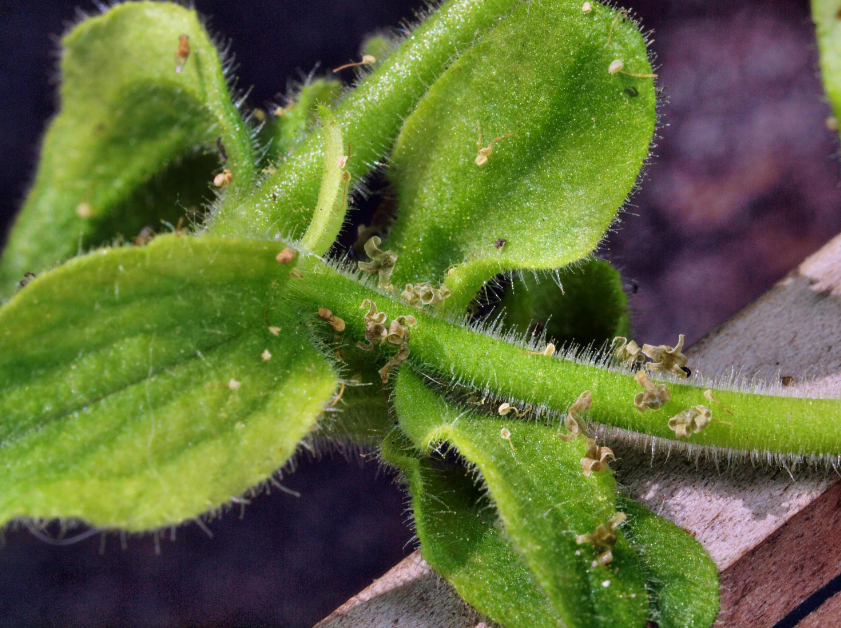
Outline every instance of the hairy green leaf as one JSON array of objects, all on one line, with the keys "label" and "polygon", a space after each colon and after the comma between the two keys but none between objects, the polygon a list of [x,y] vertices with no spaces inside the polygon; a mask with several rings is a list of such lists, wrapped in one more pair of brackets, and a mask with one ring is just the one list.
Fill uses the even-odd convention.
[{"label": "hairy green leaf", "polygon": [[627,335],[629,325],[627,309],[627,298],[623,290],[620,274],[606,261],[591,259],[582,264],[562,269],[555,277],[543,276],[539,278],[528,274],[513,280],[512,285],[496,309],[503,313],[503,323],[505,328],[517,330],[520,334],[537,330],[536,325],[541,325],[545,331],[547,340],[558,345],[577,345],[600,347],[618,335]]},{"label": "hairy green leaf", "polygon": [[508,628],[538,628],[562,626],[560,618],[547,597],[506,536],[499,524],[495,508],[487,503],[487,497],[461,466],[424,457],[394,431],[383,443],[382,454],[387,461],[397,466],[405,474],[412,500],[412,508],[416,530],[421,543],[421,552],[426,561],[454,587],[461,597],[481,612]]},{"label": "hairy green leaf", "polygon": [[[372,170],[390,149],[405,119],[432,83],[458,53],[468,47],[521,0],[450,0],[433,13],[373,72],[350,93],[336,110],[337,117],[346,134],[345,141],[351,144],[353,155],[347,165],[353,184]],[[318,198],[325,138],[322,131],[316,130],[292,153],[262,185],[259,192],[240,205],[226,205],[214,218],[209,228],[216,233],[268,235],[278,232],[299,238],[309,223]]]},{"label": "hairy green leaf", "polygon": [[594,249],[634,185],[647,154],[655,124],[656,96],[652,80],[607,71],[612,61],[622,59],[628,73],[651,74],[645,42],[631,21],[617,20],[615,10],[593,2],[591,13],[582,12],[579,0],[542,0],[524,3],[488,36],[467,52],[437,81],[406,122],[393,152],[391,172],[398,191],[400,212],[387,245],[401,255],[394,274],[396,282],[441,281],[445,278],[453,293],[446,306],[461,312],[483,285],[500,271],[522,268],[541,269],[562,267],[587,255]]},{"label": "hairy green leaf", "polygon": [[619,495],[617,499],[617,508],[628,515],[628,520],[623,526],[623,530],[631,545],[637,548],[647,571],[655,609],[655,616],[659,628],[707,628],[713,624],[719,611],[718,577],[716,565],[700,544],[689,534],[674,524],[656,515],[626,496]]},{"label": "hairy green leaf", "polygon": [[592,545],[577,545],[576,536],[592,532],[615,515],[615,484],[610,470],[583,476],[580,460],[585,454],[585,444],[581,438],[567,444],[557,438],[554,428],[500,416],[481,416],[469,410],[453,406],[427,388],[409,369],[401,369],[395,393],[395,407],[401,429],[418,449],[427,451],[446,443],[453,447],[481,473],[511,540],[565,624],[571,628],[615,625],[644,627],[651,616],[640,559],[621,534],[613,552],[613,561],[607,566],[593,566],[597,553]]},{"label": "hairy green leaf", "polygon": [[[193,193],[182,199],[178,192],[197,188],[206,190],[212,179],[212,164],[203,159],[199,170],[183,169],[165,175],[166,189],[161,195],[159,175],[204,145],[217,152],[216,139],[221,140],[233,178],[226,194],[236,197],[251,188],[254,159],[249,131],[229,98],[226,81],[217,52],[195,12],[174,4],[154,2],[135,2],[116,5],[102,15],[85,20],[63,38],[61,108],[45,136],[37,177],[14,227],[0,266],[0,293],[6,292],[29,271],[37,273],[75,254],[78,250],[106,242],[119,233],[130,239],[147,224],[159,217],[169,219],[182,211],[178,205],[199,201]],[[185,60],[177,56],[181,34],[188,36],[189,54]],[[156,194],[150,202],[141,202],[150,194]]]},{"label": "hairy green leaf", "polygon": [[309,331],[291,311],[284,290],[291,267],[274,260],[283,244],[221,238],[161,236],[147,246],[105,250],[77,259],[34,280],[0,311],[0,523],[15,517],[77,517],[99,526],[141,530],[179,522],[221,505],[265,479],[290,457],[337,386],[330,366],[309,343]]},{"label": "hairy green leaf", "polygon": [[318,118],[318,105],[334,106],[342,93],[342,85],[337,81],[324,78],[314,78],[300,86],[289,104],[269,112],[270,116],[261,132],[261,140],[268,144],[269,160],[274,161],[285,156],[297,146],[314,127]]},{"label": "hairy green leaf", "polygon": [[318,109],[323,123],[325,139],[323,160],[322,179],[318,199],[311,223],[301,241],[302,247],[318,255],[323,255],[330,249],[337,237],[344,222],[347,205],[350,175],[345,168],[348,158],[344,150],[342,129],[335,116],[327,107],[322,105]]}]

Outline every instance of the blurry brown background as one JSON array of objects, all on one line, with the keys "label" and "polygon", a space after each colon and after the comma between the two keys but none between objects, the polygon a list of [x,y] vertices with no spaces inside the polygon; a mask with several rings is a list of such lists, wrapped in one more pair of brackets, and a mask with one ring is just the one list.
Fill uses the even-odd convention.
[{"label": "blurry brown background", "polygon": [[[636,291],[632,298],[637,339],[651,343],[674,342],[679,332],[692,342],[761,294],[803,258],[841,230],[838,141],[823,125],[830,112],[820,87],[813,27],[804,0],[757,0],[748,3],[718,0],[636,0],[626,2],[652,30],[665,99],[657,144],[641,188],[624,212],[620,231],[611,235],[602,254],[617,264]],[[130,538],[124,551],[117,536],[96,536],[67,547],[50,546],[24,531],[7,531],[0,555],[0,626],[309,626],[413,550],[400,493],[374,463],[347,462],[338,456],[318,462],[306,461],[284,483],[303,497],[277,493],[257,498],[240,519],[238,511],[209,524],[213,539],[193,525],[178,529],[176,541],[162,540],[158,556],[152,536]],[[211,26],[233,41],[241,87],[255,86],[249,102],[258,106],[285,89],[287,79],[308,71],[319,61],[327,69],[352,59],[365,32],[411,17],[420,0],[318,0],[246,1],[196,0],[197,9],[213,17]],[[0,234],[4,231],[24,193],[37,156],[37,140],[53,110],[54,36],[74,17],[75,3],[27,0],[0,5],[0,138]],[[81,8],[94,11],[94,4],[82,1]]]}]

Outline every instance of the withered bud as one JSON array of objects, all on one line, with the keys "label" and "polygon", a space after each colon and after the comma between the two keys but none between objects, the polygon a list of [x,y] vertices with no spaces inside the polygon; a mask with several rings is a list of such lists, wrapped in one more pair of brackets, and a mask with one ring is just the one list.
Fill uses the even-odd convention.
[{"label": "withered bud", "polygon": [[363,248],[370,261],[368,262],[358,262],[359,269],[365,272],[378,274],[378,283],[379,287],[385,289],[390,285],[390,278],[392,274],[398,255],[392,251],[383,251],[378,248],[381,243],[381,239],[377,236],[372,236],[365,244]]},{"label": "withered bud", "polygon": [[634,398],[634,403],[639,411],[644,412],[647,410],[659,410],[671,397],[666,385],[662,385],[654,384],[649,378],[644,370],[640,370],[635,374],[635,379],[646,391],[637,393]]},{"label": "withered bud", "polygon": [[638,361],[643,361],[642,349],[635,341],[627,339],[623,337],[615,337],[610,345],[614,347],[614,356],[617,361],[631,366]]},{"label": "withered bud", "polygon": [[697,433],[703,430],[712,420],[711,410],[705,406],[699,405],[683,411],[670,419],[668,423],[669,428],[675,431],[677,438],[689,438],[692,433]]},{"label": "withered bud", "polygon": [[399,346],[409,341],[410,333],[410,327],[417,326],[417,321],[414,316],[399,316],[390,323],[386,339],[388,343],[395,346]]},{"label": "withered bud", "polygon": [[613,558],[612,552],[618,539],[615,529],[628,518],[624,513],[619,512],[604,524],[598,525],[594,532],[577,536],[576,543],[580,545],[587,543],[592,544],[598,553],[597,560],[593,562],[593,566],[604,566],[610,563]]},{"label": "withered bud", "polygon": [[412,306],[438,305],[451,295],[451,291],[444,285],[438,288],[427,282],[423,282],[416,284],[406,284],[406,289],[400,294],[403,301]]},{"label": "withered bud", "polygon": [[226,168],[220,173],[215,176],[213,182],[214,186],[219,187],[225,187],[229,185],[233,179],[232,171]]},{"label": "withered bud", "polygon": [[585,421],[581,418],[579,413],[584,413],[589,412],[592,404],[592,395],[591,391],[584,391],[569,408],[567,416],[563,425],[569,430],[569,434],[556,434],[556,436],[565,442],[570,442],[580,435],[587,432],[587,426]]},{"label": "withered bud", "polygon": [[642,352],[653,361],[646,364],[646,368],[653,372],[669,372],[681,378],[686,378],[689,374],[685,367],[689,358],[681,353],[684,342],[684,335],[680,333],[678,344],[673,348],[666,345],[655,346],[644,344],[642,348]]},{"label": "withered bud", "polygon": [[587,438],[587,449],[584,457],[580,460],[583,470],[584,477],[588,477],[593,472],[600,472],[608,469],[607,458],[616,459],[612,449],[605,447],[597,447],[595,439]]},{"label": "withered bud", "polygon": [[298,253],[294,249],[290,248],[286,248],[279,252],[276,258],[277,262],[283,264],[287,264],[293,261]]},{"label": "withered bud", "polygon": [[383,383],[387,382],[390,373],[392,369],[402,364],[407,358],[410,352],[408,343],[403,343],[396,354],[387,362],[383,368],[378,371],[379,374]]}]

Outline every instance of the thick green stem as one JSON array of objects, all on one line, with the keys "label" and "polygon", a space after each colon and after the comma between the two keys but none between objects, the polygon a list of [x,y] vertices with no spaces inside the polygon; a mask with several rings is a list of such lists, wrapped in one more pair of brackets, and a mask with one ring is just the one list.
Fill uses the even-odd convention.
[{"label": "thick green stem", "polygon": [[639,412],[633,402],[634,395],[642,390],[631,374],[565,359],[529,354],[522,348],[507,342],[443,320],[430,313],[402,304],[339,273],[320,260],[311,257],[301,262],[303,277],[290,283],[291,289],[315,307],[326,307],[345,320],[348,329],[343,333],[360,339],[364,338],[363,312],[359,308],[364,299],[371,299],[391,318],[412,314],[419,320],[411,335],[409,361],[444,384],[464,382],[501,396],[562,412],[585,390],[592,390],[593,404],[589,419],[595,422],[673,440],[676,434],[668,427],[668,419],[685,410],[700,404],[709,407],[715,420],[701,432],[692,435],[688,442],[692,444],[774,454],[813,455],[838,455],[841,451],[841,432],[837,428],[841,418],[841,399],[804,399],[713,389],[714,398],[728,409],[732,415],[704,396],[706,388],[680,383],[667,383],[672,398],[658,411]]}]

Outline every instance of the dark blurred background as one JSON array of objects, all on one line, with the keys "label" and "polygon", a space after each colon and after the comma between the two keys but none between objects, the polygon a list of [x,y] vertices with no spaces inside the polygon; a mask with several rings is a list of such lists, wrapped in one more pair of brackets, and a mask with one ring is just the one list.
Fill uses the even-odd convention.
[{"label": "dark blurred background", "polygon": [[[639,341],[673,344],[679,332],[692,342],[767,290],[791,268],[841,230],[838,141],[824,126],[830,111],[821,90],[814,33],[806,0],[625,0],[653,33],[665,99],[657,143],[641,187],[622,217],[621,229],[611,235],[602,253],[622,270],[632,294],[636,335]],[[193,525],[178,529],[175,542],[144,536],[129,538],[123,550],[119,536],[94,536],[69,546],[52,546],[24,530],[7,531],[0,555],[0,626],[310,626],[413,550],[404,520],[404,499],[389,477],[358,457],[332,456],[320,461],[303,460],[284,483],[302,497],[277,492],[254,499],[241,519],[237,511],[208,524],[213,537]],[[240,87],[254,86],[249,102],[256,107],[285,91],[287,81],[316,66],[329,69],[354,58],[365,33],[410,19],[422,0],[320,0],[246,1],[196,0],[197,9],[211,17],[211,29],[233,41]],[[56,37],[76,18],[76,7],[95,12],[94,2],[3,1],[0,5],[0,130],[0,234],[4,233],[25,192],[37,159],[38,139],[54,109]]]}]

